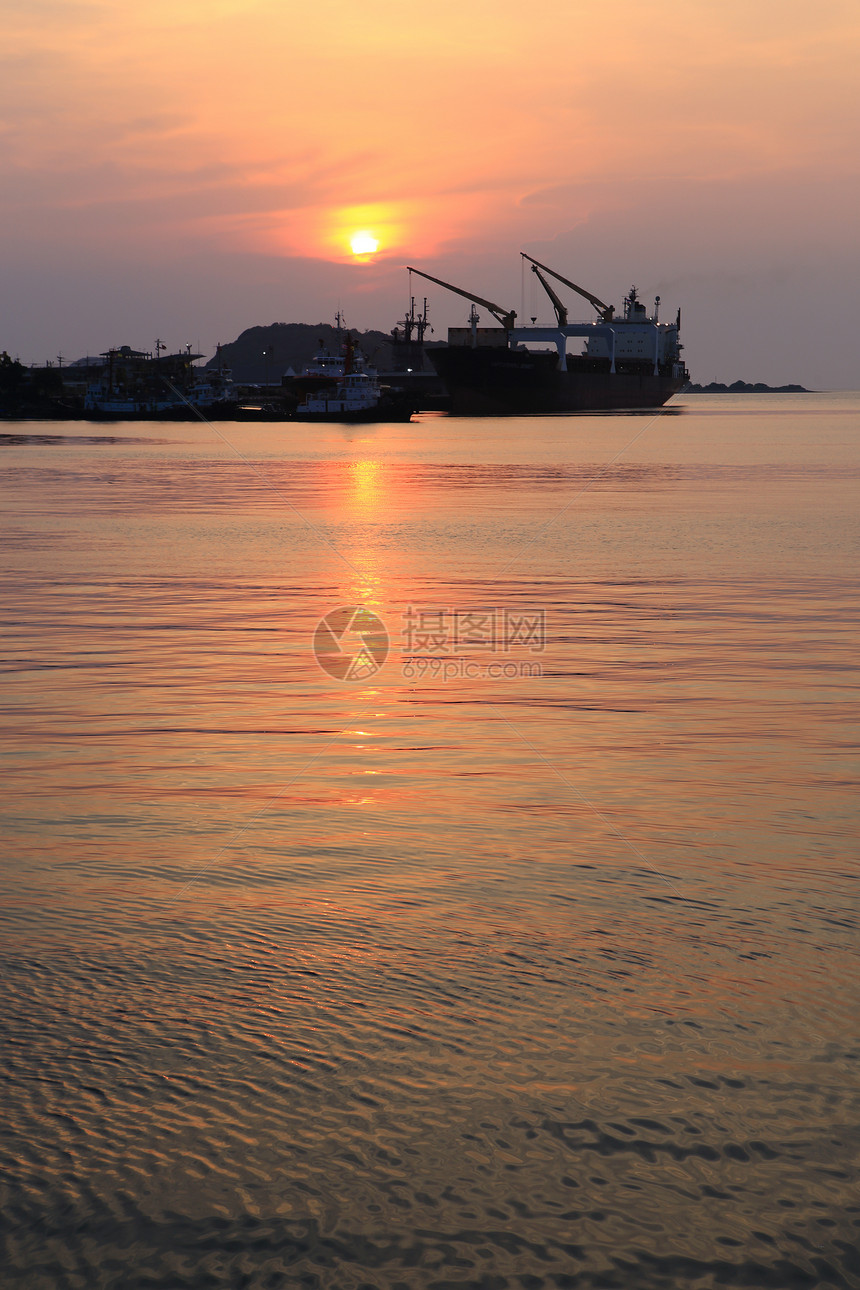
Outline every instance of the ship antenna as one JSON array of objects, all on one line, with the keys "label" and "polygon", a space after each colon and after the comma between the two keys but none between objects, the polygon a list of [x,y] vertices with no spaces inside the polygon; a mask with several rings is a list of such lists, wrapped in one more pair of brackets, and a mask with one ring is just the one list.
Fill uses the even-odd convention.
[{"label": "ship antenna", "polygon": [[521,309],[520,313],[524,318],[526,309],[525,296],[525,261],[521,254]]}]

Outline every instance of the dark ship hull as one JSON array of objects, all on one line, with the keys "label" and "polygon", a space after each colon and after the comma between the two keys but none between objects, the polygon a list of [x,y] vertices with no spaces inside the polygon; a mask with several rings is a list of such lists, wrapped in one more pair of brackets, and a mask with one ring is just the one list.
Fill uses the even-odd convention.
[{"label": "dark ship hull", "polygon": [[660,408],[688,382],[686,370],[675,362],[654,373],[653,363],[629,363],[611,373],[608,360],[568,357],[567,370],[560,370],[556,352],[533,353],[500,346],[475,347],[452,345],[427,352],[448,390],[454,415],[500,415]]}]

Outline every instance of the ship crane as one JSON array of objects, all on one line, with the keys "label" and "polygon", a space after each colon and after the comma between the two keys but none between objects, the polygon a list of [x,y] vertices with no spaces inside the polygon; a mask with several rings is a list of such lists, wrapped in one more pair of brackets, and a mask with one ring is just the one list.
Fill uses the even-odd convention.
[{"label": "ship crane", "polygon": [[[588,300],[601,316],[601,320],[606,323],[611,323],[614,315],[614,306],[608,305],[599,298],[547,266],[537,261],[525,253],[521,252],[521,256],[532,264],[534,271],[541,269]],[[550,296],[557,314],[561,303],[555,293],[550,290],[549,286],[538,271],[537,275]],[[559,316],[559,326],[565,325]]]},{"label": "ship crane", "polygon": [[558,295],[540,271],[537,265],[533,262],[532,270],[544,288],[552,303],[557,317],[559,327],[563,327],[568,325],[568,309],[563,303]]},{"label": "ship crane", "polygon": [[515,327],[516,311],[508,311],[504,308],[474,294],[407,265],[408,272],[414,273],[463,297],[475,304],[480,305],[488,310],[506,331],[510,331]]}]

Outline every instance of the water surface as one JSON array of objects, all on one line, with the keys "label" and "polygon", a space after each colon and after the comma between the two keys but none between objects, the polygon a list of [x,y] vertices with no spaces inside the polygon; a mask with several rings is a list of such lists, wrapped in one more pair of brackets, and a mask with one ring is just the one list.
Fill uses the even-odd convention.
[{"label": "water surface", "polygon": [[[857,722],[858,395],[687,396],[658,414],[479,420],[431,417],[385,426],[7,423],[0,441],[7,504],[3,552],[4,1008],[0,1018],[6,1076],[0,1208],[5,1285],[17,1287],[302,1286],[342,1290],[860,1286],[857,1195]],[[320,618],[342,605],[366,605],[387,625],[392,647],[382,670],[341,683],[319,668],[311,644]],[[453,614],[546,625],[532,645],[453,647]],[[436,647],[409,650],[407,623],[444,611]]]}]

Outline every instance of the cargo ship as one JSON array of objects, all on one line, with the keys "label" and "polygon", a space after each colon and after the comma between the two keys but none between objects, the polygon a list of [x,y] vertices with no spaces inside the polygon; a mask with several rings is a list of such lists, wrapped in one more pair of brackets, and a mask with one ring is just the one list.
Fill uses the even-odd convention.
[{"label": "cargo ship", "polygon": [[[556,316],[555,326],[517,326],[515,312],[410,266],[409,271],[472,301],[468,327],[449,328],[447,346],[429,349],[427,354],[446,386],[455,415],[493,415],[659,408],[689,381],[680,343],[680,309],[674,322],[659,322],[659,295],[650,314],[633,286],[627,295],[619,317],[612,306],[552,269],[522,252],[549,297]],[[568,309],[550,282],[551,277],[585,298],[597,312],[596,320],[571,323]],[[500,325],[480,328],[477,306],[485,307]],[[569,341],[580,342],[580,353],[568,353]]]}]

